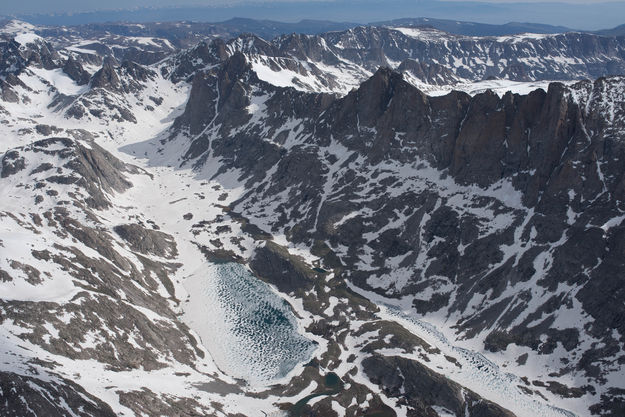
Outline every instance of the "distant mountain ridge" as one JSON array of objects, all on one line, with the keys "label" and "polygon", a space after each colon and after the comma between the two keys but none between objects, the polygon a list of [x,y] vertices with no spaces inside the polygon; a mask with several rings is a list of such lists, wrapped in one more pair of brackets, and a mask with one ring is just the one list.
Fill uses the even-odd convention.
[{"label": "distant mountain ridge", "polygon": [[[128,36],[155,37],[165,39],[177,47],[188,47],[208,37],[230,39],[245,34],[252,34],[267,40],[289,34],[316,35],[331,32],[348,30],[359,26],[431,28],[455,35],[483,37],[488,36],[507,36],[525,33],[546,34],[554,34],[571,32],[590,33],[603,36],[625,36],[625,25],[593,32],[576,30],[568,27],[533,23],[510,22],[505,24],[488,24],[457,20],[416,17],[374,22],[365,25],[353,22],[339,22],[308,19],[292,22],[245,18],[234,18],[218,22],[206,22],[185,20],[135,23],[127,21],[112,21],[104,23],[94,23],[80,24],[68,27],[51,24],[37,27],[37,33],[43,36],[62,38],[70,36],[77,38],[91,38],[114,35],[128,37]],[[0,21],[0,29],[8,27],[13,20]]]},{"label": "distant mountain ridge", "polygon": [[[179,39],[190,31],[195,34],[205,36],[234,37],[244,33],[251,33],[266,39],[271,39],[277,36],[293,33],[302,34],[319,34],[331,31],[343,31],[363,24],[352,22],[337,22],[322,20],[311,20],[305,19],[294,23],[246,18],[234,18],[219,22],[205,22],[185,20],[176,21],[146,22],[139,25],[130,21],[111,21],[104,23],[91,23],[72,25],[71,28],[84,34],[109,32],[114,34],[126,36],[155,36],[166,37],[171,41]],[[509,23],[501,25],[493,25],[442,19],[433,19],[420,17],[368,23],[372,26],[426,26],[454,34],[473,36],[496,36],[517,34],[526,32],[539,33],[561,33],[573,30],[567,27],[527,23]],[[48,31],[53,31],[57,24],[48,24]],[[25,20],[37,23],[37,19],[29,20]],[[4,23],[11,21],[7,19]]]},{"label": "distant mountain ridge", "polygon": [[569,32],[575,30],[567,27],[533,23],[510,22],[503,24],[489,24],[454,20],[419,17],[417,18],[406,18],[380,22],[370,23],[374,26],[380,25],[393,27],[406,26],[427,26],[453,34],[471,36],[497,36],[512,35],[524,33],[529,33],[548,34]]},{"label": "distant mountain ridge", "polygon": [[600,35],[609,36],[625,36],[625,24],[614,27],[614,28],[610,29],[601,30],[594,32]]}]

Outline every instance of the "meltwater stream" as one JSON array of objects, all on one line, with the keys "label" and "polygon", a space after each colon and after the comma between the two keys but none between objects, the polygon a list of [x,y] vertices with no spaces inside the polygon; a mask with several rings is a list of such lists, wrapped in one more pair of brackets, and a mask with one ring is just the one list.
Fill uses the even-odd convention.
[{"label": "meltwater stream", "polygon": [[199,334],[203,345],[208,349],[216,364],[222,371],[233,377],[243,379],[252,384],[265,384],[285,376],[299,364],[310,359],[316,345],[299,333],[296,319],[288,303],[277,294],[266,284],[257,278],[243,265],[230,262],[209,264],[206,270],[186,278],[184,285],[190,296],[184,307],[185,312],[184,317],[188,325]]}]

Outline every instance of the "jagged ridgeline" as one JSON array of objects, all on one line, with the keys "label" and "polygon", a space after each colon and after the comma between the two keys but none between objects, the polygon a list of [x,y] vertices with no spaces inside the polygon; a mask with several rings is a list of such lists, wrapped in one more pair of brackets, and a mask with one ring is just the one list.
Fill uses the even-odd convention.
[{"label": "jagged ridgeline", "polygon": [[314,35],[280,35],[269,42],[253,35],[208,39],[181,50],[181,26],[123,25],[108,28],[40,28],[14,21],[3,25],[0,68],[0,161],[0,415],[91,415],[496,416],[551,416],[622,415],[625,405],[625,304],[625,77],[625,38],[575,33],[469,37],[422,27],[371,26]]}]

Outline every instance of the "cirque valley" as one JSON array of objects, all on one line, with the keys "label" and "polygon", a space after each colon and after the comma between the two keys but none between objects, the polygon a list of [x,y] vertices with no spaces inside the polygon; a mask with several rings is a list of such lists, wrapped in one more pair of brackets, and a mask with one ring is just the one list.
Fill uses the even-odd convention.
[{"label": "cirque valley", "polygon": [[314,35],[286,34],[267,40],[252,34],[196,34],[184,24],[46,27],[8,20],[0,30],[0,161],[0,409],[2,415],[451,416],[551,416],[622,415],[625,403],[625,76],[625,37],[578,33],[461,36],[413,24],[364,26]]}]

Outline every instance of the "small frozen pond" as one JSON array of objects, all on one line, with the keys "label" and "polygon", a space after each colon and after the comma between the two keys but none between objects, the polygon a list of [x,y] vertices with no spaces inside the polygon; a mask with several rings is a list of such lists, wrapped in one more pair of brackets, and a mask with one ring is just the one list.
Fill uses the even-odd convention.
[{"label": "small frozen pond", "polygon": [[184,306],[184,318],[186,323],[199,334],[203,345],[209,350],[217,366],[228,375],[245,380],[252,384],[265,384],[285,376],[299,364],[310,359],[316,345],[301,334],[295,317],[288,303],[283,299],[266,284],[257,278],[243,264],[230,263],[212,263],[204,270],[189,277],[183,283],[190,295]]}]

